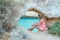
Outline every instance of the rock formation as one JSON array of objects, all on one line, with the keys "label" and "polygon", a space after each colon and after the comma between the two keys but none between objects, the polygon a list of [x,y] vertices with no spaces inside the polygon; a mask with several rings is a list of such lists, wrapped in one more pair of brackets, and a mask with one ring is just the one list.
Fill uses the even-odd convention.
[{"label": "rock formation", "polygon": [[24,39],[28,40],[27,39],[29,40],[30,39],[28,34],[26,34],[27,32],[23,30],[25,28],[18,27],[16,24],[17,20],[22,16],[20,12],[21,8],[20,10],[21,7],[18,6],[17,3],[16,3],[12,0],[0,0],[0,40],[26,40]]},{"label": "rock formation", "polygon": [[[39,9],[41,12],[50,14],[49,13],[52,13],[53,14],[53,13],[57,13],[58,12],[59,13],[60,11],[59,11],[59,8],[60,6],[58,6],[58,5],[60,5],[60,4],[58,4],[60,2],[59,0],[56,1],[56,0],[50,0],[48,1],[48,0],[45,0],[45,1],[44,0],[42,1],[42,0],[20,0],[19,1],[18,0],[16,1],[16,0],[0,0],[0,40],[35,40],[34,37],[32,36],[32,33],[21,27],[19,27],[16,25],[17,20],[22,16],[22,13],[23,13],[28,10],[29,8],[36,8]],[[55,6],[52,6],[55,5],[55,2],[58,8],[56,8],[58,10],[55,12]],[[30,3],[32,4],[29,6]],[[46,5],[48,5],[47,7]],[[50,8],[52,9],[50,10]],[[52,8],[54,8],[54,10]],[[49,4],[50,4],[50,7]],[[52,4],[51,3],[52,2]],[[34,6],[34,5],[36,5]],[[38,6],[40,6],[38,7]],[[53,10],[51,11],[51,10]],[[46,2],[46,3],[45,2]],[[53,3],[54,2],[54,3]],[[38,4],[37,4],[38,3]],[[57,4],[58,4],[58,5]],[[51,7],[52,7],[52,8]],[[49,11],[50,10],[50,11]],[[48,15],[47,16],[48,16]],[[49,16],[50,17],[50,16]],[[57,17],[57,16],[56,17]],[[35,37],[36,37],[36,36]]]}]

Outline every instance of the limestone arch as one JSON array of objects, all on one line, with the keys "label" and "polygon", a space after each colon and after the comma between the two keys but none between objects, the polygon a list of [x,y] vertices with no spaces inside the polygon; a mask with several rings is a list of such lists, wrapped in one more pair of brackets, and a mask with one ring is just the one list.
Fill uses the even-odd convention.
[{"label": "limestone arch", "polygon": [[48,17],[44,15],[44,13],[40,11],[35,8],[29,8],[28,11],[32,11],[36,12],[45,18],[47,19],[45,21],[47,22],[47,26],[49,26],[56,22],[57,21],[59,21],[60,19],[60,17],[54,18],[55,17],[49,18]]},{"label": "limestone arch", "polygon": [[43,12],[42,12],[35,8],[29,8],[28,11],[33,11],[39,14],[42,14],[40,15],[46,17]]},{"label": "limestone arch", "polygon": [[45,18],[47,19],[49,18],[45,15],[44,14],[44,13],[40,11],[35,8],[29,8],[28,11],[33,11],[39,14]]}]

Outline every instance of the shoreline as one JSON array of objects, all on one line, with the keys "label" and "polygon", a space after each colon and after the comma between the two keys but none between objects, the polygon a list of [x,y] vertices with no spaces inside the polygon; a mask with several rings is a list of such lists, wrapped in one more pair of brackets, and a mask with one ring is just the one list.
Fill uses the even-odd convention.
[{"label": "shoreline", "polygon": [[30,16],[23,16],[20,18],[37,18],[38,20],[38,17]]}]

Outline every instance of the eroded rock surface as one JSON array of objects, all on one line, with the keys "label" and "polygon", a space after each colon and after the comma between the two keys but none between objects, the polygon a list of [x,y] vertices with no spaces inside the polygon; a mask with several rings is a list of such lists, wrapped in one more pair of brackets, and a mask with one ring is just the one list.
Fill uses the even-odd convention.
[{"label": "eroded rock surface", "polygon": [[[27,11],[27,9],[28,9],[32,7],[36,8],[42,12],[46,14],[49,14],[50,15],[51,12],[53,15],[51,17],[54,15],[54,13],[59,13],[59,8],[60,8],[59,4],[60,5],[60,3],[59,3],[60,1],[59,0],[56,1],[56,0],[45,0],[45,1],[44,0],[42,1],[42,0],[28,0],[28,1],[25,1],[23,0],[19,3],[19,1],[17,0],[17,3],[16,0],[13,1],[13,0],[6,0],[7,1],[3,0],[2,1],[0,0],[0,40],[37,40],[37,38],[36,37],[38,36],[39,39],[40,40],[41,36],[43,37],[43,34],[42,35],[41,34],[39,35],[39,34],[36,34],[36,35],[26,30],[27,30],[21,27],[19,27],[16,25],[17,20],[22,16],[21,13],[25,12],[25,11]],[[49,38],[53,40],[52,38],[54,38],[54,36],[49,36]],[[43,39],[41,39],[41,40],[45,40],[44,38],[45,38],[46,34],[44,34],[45,35]],[[47,35],[46,40],[47,40],[48,35]],[[50,5],[47,6],[47,4],[50,4]],[[56,40],[60,40],[56,38]],[[18,7],[18,4],[20,4]],[[46,4],[45,2],[47,2]],[[31,3],[31,5],[29,5]],[[55,15],[57,17],[56,14]],[[20,5],[23,4],[23,5]],[[20,3],[22,3],[20,4]],[[53,3],[51,4],[51,3]],[[56,5],[54,6],[54,5]],[[20,6],[22,6],[20,7]],[[58,7],[56,8],[56,7]],[[55,11],[55,10],[57,10]],[[56,3],[56,4],[55,3]],[[35,5],[35,6],[34,5]],[[51,9],[51,10],[50,10]],[[59,16],[59,15],[58,15]]]}]

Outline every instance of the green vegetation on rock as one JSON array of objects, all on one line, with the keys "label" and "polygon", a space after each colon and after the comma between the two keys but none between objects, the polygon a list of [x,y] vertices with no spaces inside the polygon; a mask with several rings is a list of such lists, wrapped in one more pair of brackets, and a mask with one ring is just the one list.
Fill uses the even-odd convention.
[{"label": "green vegetation on rock", "polygon": [[51,25],[48,29],[48,32],[52,34],[55,34],[60,36],[60,21],[55,22],[52,26]]}]

